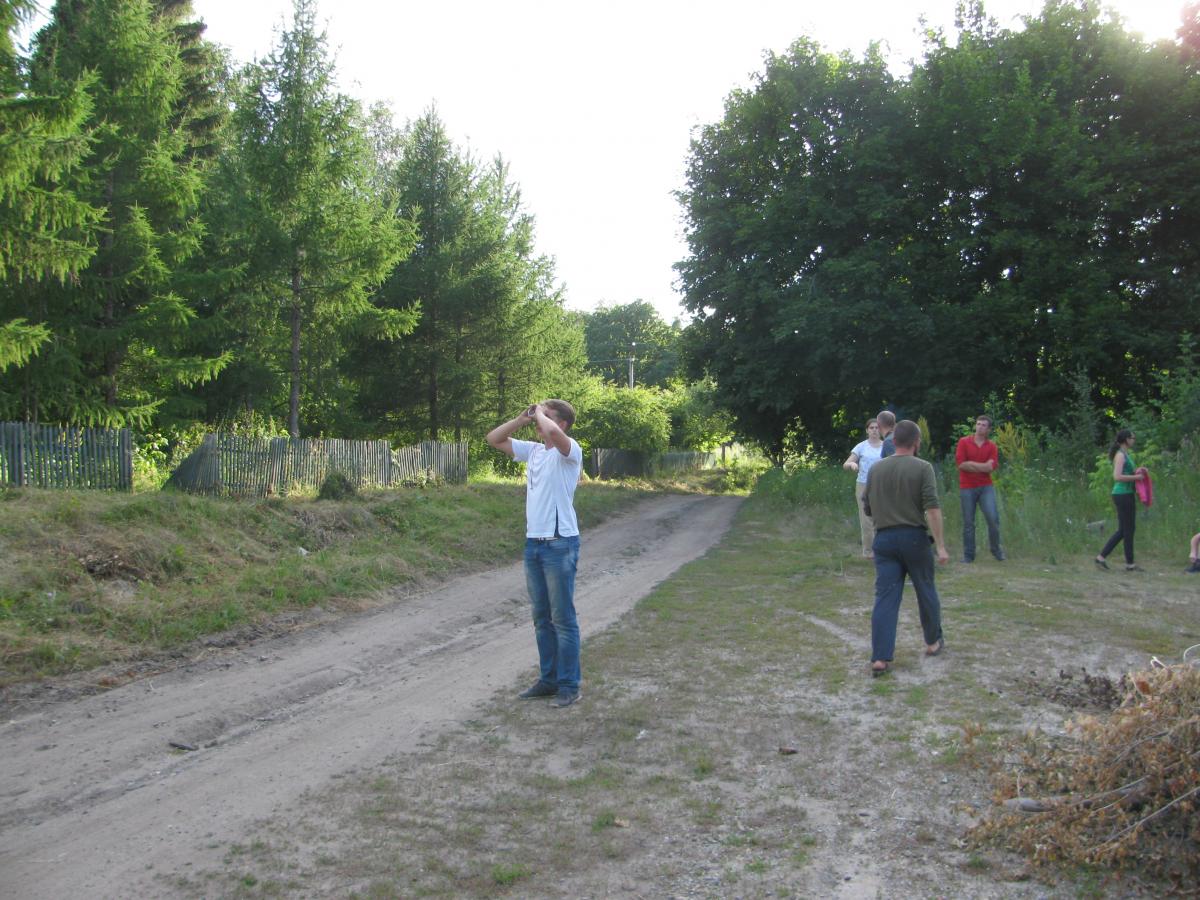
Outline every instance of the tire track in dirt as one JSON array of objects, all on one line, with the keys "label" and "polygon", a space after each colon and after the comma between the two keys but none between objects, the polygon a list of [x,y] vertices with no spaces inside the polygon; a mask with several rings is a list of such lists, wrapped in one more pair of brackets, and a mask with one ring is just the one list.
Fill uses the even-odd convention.
[{"label": "tire track in dirt", "polygon": [[[40,706],[0,726],[0,897],[115,897],[163,893],[163,874],[218,866],[223,847],[255,819],[280,815],[307,790],[417,744],[502,690],[510,691],[522,673],[534,676],[535,652],[520,564],[457,579],[426,593],[404,597],[374,612],[252,646],[100,694]],[[584,638],[614,623],[656,584],[715,544],[730,525],[740,499],[675,495],[657,498],[584,535],[576,595]],[[178,752],[170,743],[196,747],[196,752]]]}]

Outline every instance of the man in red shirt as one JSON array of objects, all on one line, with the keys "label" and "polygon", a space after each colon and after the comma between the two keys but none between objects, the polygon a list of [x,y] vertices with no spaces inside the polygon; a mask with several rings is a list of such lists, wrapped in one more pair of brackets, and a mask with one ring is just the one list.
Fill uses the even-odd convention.
[{"label": "man in red shirt", "polygon": [[1002,561],[1006,558],[1001,546],[998,511],[992,473],[998,468],[998,452],[996,444],[988,439],[992,423],[988,415],[979,415],[975,422],[974,433],[959,439],[956,450],[956,461],[959,472],[961,505],[963,525],[963,562],[972,563],[975,557],[975,506],[981,507],[988,528],[990,551],[997,560]]}]

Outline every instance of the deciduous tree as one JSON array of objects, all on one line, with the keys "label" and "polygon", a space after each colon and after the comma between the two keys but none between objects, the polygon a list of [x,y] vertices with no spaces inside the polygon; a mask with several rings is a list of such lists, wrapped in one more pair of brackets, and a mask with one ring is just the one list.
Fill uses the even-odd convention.
[{"label": "deciduous tree", "polygon": [[828,54],[804,39],[783,56],[771,56],[755,86],[730,96],[723,121],[701,129],[693,143],[684,201],[691,254],[679,267],[688,306],[698,317],[685,338],[693,373],[710,371],[741,432],[777,453],[790,429],[802,441],[833,448],[859,420],[888,404],[914,418],[925,414],[935,434],[944,434],[988,396],[1004,397],[1031,422],[1053,426],[1072,415],[1077,374],[1085,373],[1098,407],[1122,410],[1156,390],[1154,373],[1172,365],[1177,334],[1200,329],[1197,196],[1200,179],[1197,77],[1186,20],[1181,44],[1143,44],[1090,3],[1051,2],[1019,32],[1000,29],[976,2],[961,6],[957,43],[930,32],[924,56],[908,79],[894,79],[871,50],[861,61]]},{"label": "deciduous tree", "polygon": [[601,305],[594,311],[585,315],[585,332],[590,370],[610,382],[624,384],[628,381],[629,359],[633,359],[635,384],[665,387],[679,375],[679,328],[666,323],[651,304],[641,299],[630,303],[610,306]]}]

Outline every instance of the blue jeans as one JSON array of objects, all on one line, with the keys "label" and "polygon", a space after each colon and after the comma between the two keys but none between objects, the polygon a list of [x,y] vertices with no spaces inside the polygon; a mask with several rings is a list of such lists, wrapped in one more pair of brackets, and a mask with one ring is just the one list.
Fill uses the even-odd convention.
[{"label": "blue jeans", "polygon": [[560,694],[578,691],[580,679],[580,634],[574,603],[574,587],[581,542],[577,535],[546,540],[527,539],[524,554],[524,564],[539,657],[541,682],[559,689]]},{"label": "blue jeans", "polygon": [[934,645],[942,636],[940,601],[934,584],[934,560],[928,533],[922,528],[911,526],[895,526],[877,532],[873,545],[876,574],[876,595],[872,618],[872,661],[891,661],[894,655],[898,617],[905,577],[911,578],[917,596],[918,608],[925,644]]},{"label": "blue jeans", "polygon": [[999,518],[995,490],[993,484],[975,488],[960,488],[960,497],[963,525],[963,558],[967,561],[973,561],[975,557],[975,510],[977,505],[982,511],[988,530],[990,550],[993,556],[999,559],[1005,558],[1000,543]]}]

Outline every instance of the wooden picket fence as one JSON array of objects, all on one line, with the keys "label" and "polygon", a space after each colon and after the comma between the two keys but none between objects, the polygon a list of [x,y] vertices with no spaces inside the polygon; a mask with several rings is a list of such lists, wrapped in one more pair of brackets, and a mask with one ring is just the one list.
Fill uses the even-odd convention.
[{"label": "wooden picket fence", "polygon": [[699,470],[712,467],[718,464],[717,457],[712,453],[677,451],[651,454],[618,449],[598,448],[591,451],[587,472],[592,478],[639,477]]},{"label": "wooden picket fence", "polygon": [[658,454],[650,460],[649,467],[651,474],[658,474],[684,472],[692,472],[715,467],[718,463],[718,458],[715,453],[695,451],[671,451]]},{"label": "wooden picket fence", "polygon": [[21,422],[0,422],[0,484],[47,488],[96,489],[130,491],[133,484],[133,455],[132,436],[128,429],[69,427]]},{"label": "wooden picket fence", "polygon": [[389,487],[433,474],[451,483],[467,482],[467,442],[446,444],[430,442],[393,451],[385,440],[258,438],[216,433],[206,435],[201,444],[169,477],[166,486],[198,494],[232,496],[286,495],[289,491],[318,489],[328,474],[341,471],[358,487]]}]

